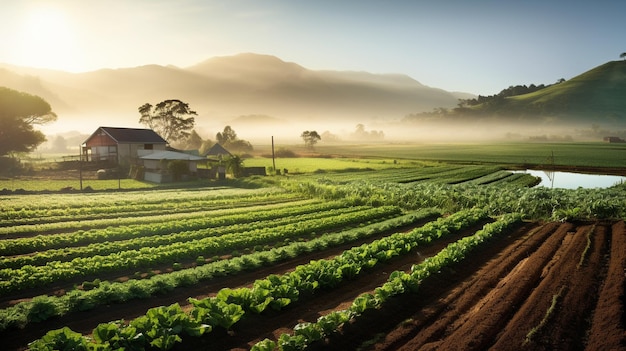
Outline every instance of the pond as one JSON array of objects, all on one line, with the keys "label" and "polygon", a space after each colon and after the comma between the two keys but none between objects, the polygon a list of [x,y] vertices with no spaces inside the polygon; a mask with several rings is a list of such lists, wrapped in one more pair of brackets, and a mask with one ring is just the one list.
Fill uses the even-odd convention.
[{"label": "pond", "polygon": [[605,188],[622,183],[626,183],[626,177],[609,175],[588,174],[554,171],[528,170],[524,171],[514,171],[514,173],[527,173],[541,178],[541,183],[537,186],[542,186],[550,188],[555,188],[576,189],[580,187],[585,188]]}]

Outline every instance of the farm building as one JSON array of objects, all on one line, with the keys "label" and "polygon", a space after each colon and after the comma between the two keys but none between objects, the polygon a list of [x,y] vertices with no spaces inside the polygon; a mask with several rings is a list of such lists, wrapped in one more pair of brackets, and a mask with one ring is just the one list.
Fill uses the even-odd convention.
[{"label": "farm building", "polygon": [[221,145],[218,143],[216,143],[207,151],[205,155],[208,156],[213,156],[219,158],[217,159],[221,159],[224,157],[232,156],[232,154]]},{"label": "farm building", "polygon": [[167,165],[169,161],[184,161],[187,165],[187,170],[186,175],[197,175],[198,170],[197,166],[199,162],[204,162],[208,161],[205,157],[197,156],[191,154],[166,150],[157,151],[147,150],[138,150],[139,158],[144,168],[144,180],[159,183],[172,181],[174,175],[168,170]]},{"label": "farm building", "polygon": [[136,162],[139,156],[138,151],[141,150],[162,151],[166,150],[167,141],[150,129],[121,128],[115,127],[99,127],[82,145],[82,150],[83,160],[90,162],[108,161],[121,165],[129,165]]}]

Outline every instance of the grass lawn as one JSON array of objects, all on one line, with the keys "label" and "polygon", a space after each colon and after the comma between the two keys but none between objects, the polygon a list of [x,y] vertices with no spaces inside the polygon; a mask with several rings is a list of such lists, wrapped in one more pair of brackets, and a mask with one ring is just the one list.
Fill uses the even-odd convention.
[{"label": "grass lawn", "polygon": [[[3,189],[13,190],[22,189],[30,191],[58,191],[65,188],[80,189],[80,181],[77,179],[22,179],[18,178],[16,179],[0,180],[0,190]],[[145,189],[152,188],[158,185],[152,183],[139,181],[132,179],[122,179],[118,181],[117,179],[109,180],[100,180],[88,179],[83,181],[83,189],[90,187],[94,190],[134,189]]]}]

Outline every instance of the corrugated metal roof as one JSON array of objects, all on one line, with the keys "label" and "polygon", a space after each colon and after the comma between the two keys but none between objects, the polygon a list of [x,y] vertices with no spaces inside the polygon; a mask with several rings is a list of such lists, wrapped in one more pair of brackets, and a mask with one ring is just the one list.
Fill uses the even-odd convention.
[{"label": "corrugated metal roof", "polygon": [[164,151],[156,151],[152,153],[140,157],[140,159],[151,160],[160,160],[164,159],[169,160],[183,160],[200,161],[207,160],[205,157],[197,156],[185,153],[170,151],[162,150]]},{"label": "corrugated metal roof", "polygon": [[168,142],[165,140],[154,131],[150,129],[123,128],[113,127],[100,127],[100,129],[106,133],[118,143],[162,143],[164,144]]}]

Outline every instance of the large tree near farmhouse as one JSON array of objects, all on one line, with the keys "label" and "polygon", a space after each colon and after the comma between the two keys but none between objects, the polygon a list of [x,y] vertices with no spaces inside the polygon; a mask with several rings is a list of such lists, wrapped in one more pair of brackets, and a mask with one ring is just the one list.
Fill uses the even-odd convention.
[{"label": "large tree near farmhouse", "polygon": [[34,125],[39,124],[44,124],[56,120],[57,116],[51,109],[51,106],[41,97],[29,94],[4,87],[0,87],[0,157],[14,153],[27,152],[32,151],[46,139],[43,133],[34,129]]},{"label": "large tree near farmhouse", "polygon": [[191,130],[194,128],[195,120],[194,116],[198,114],[189,108],[189,105],[179,100],[172,99],[163,101],[154,106],[148,103],[139,107],[138,110],[141,115],[139,123],[147,126],[154,131],[171,144],[171,143],[184,140],[190,136]]}]

